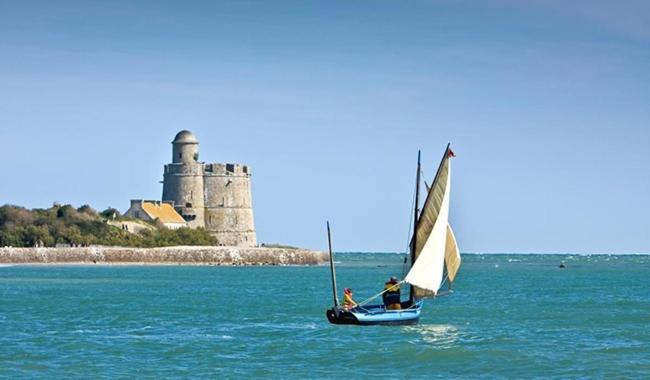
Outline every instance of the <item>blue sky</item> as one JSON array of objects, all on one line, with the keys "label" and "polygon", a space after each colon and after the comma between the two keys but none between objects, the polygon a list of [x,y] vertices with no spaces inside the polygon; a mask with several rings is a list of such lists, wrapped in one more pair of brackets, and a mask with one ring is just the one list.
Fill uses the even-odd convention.
[{"label": "blue sky", "polygon": [[430,179],[448,140],[458,155],[453,164],[451,218],[462,252],[650,252],[650,5],[642,1],[340,1],[287,2],[253,1],[109,1],[0,2],[0,156],[3,168],[0,202],[45,208],[55,201],[127,210],[130,198],[160,198],[163,165],[171,160],[171,141],[177,130],[190,129],[200,138],[201,159],[211,162],[241,162],[252,166],[255,215],[259,242],[279,242],[315,248],[326,247],[325,220],[332,221],[336,249],[363,251],[402,251],[406,245],[417,149],[423,150],[424,174]]}]

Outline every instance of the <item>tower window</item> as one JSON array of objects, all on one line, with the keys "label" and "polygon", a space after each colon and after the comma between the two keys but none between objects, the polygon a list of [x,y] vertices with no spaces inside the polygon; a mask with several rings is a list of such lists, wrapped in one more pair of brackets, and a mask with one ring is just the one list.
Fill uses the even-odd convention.
[{"label": "tower window", "polygon": [[186,203],[185,206],[187,208],[192,208],[192,203]]},{"label": "tower window", "polygon": [[182,158],[182,153],[179,153],[179,158]]}]

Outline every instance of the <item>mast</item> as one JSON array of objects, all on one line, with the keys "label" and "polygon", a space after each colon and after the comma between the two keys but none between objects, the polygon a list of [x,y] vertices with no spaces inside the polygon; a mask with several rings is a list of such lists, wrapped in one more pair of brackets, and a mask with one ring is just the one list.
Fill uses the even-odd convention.
[{"label": "mast", "polygon": [[336,277],[335,272],[333,257],[332,245],[331,240],[331,235],[329,221],[327,221],[328,242],[330,263],[331,277],[333,294],[334,304],[335,308],[338,310],[339,303],[337,295]]},{"label": "mast", "polygon": [[[418,152],[417,168],[416,177],[416,189],[414,207],[414,214],[413,235],[411,247],[411,267],[415,261],[416,248],[417,234],[417,227],[419,216],[419,196],[420,184],[421,162],[421,152],[419,149]],[[414,300],[414,290],[413,286],[410,287],[409,300],[410,304],[412,304]]]}]

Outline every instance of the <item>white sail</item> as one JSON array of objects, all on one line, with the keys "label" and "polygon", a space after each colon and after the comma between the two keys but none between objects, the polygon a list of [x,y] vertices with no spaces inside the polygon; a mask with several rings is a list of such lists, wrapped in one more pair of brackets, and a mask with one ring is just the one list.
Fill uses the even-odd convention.
[{"label": "white sail", "polygon": [[[442,285],[445,261],[445,255],[447,243],[451,171],[449,158],[445,158],[442,169],[446,169],[445,182],[433,185],[430,192],[443,190],[443,194],[438,212],[432,227],[421,249],[418,254],[415,262],[405,279],[406,282],[428,293],[436,294]],[[429,202],[426,202],[423,214],[427,212],[426,208]],[[418,232],[418,239],[420,237],[419,230]]]}]

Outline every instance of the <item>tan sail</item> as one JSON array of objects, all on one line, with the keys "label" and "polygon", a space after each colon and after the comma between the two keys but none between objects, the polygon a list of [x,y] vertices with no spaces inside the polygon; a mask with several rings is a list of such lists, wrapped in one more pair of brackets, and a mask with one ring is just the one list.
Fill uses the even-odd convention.
[{"label": "tan sail", "polygon": [[439,169],[438,174],[429,190],[427,197],[418,221],[417,230],[417,244],[415,248],[415,261],[416,261],[428,239],[438,218],[447,186],[449,171],[449,158],[445,157]]},{"label": "tan sail", "polygon": [[446,253],[447,249],[450,177],[450,163],[447,151],[439,169],[433,184],[430,189],[418,222],[416,233],[415,262],[404,280],[414,286],[416,297],[420,298],[435,295],[442,284]]},{"label": "tan sail", "polygon": [[447,235],[445,253],[445,263],[447,271],[448,280],[450,283],[453,282],[461,264],[461,258],[459,249],[452,228],[448,223],[447,228]]}]

